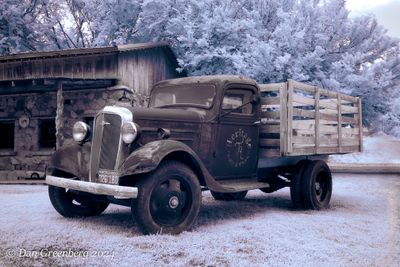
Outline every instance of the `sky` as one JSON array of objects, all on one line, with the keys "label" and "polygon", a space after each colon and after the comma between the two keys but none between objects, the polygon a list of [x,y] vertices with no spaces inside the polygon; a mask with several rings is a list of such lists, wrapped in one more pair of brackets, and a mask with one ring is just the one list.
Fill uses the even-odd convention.
[{"label": "sky", "polygon": [[350,16],[356,16],[366,14],[374,14],[377,19],[379,24],[386,28],[388,31],[388,35],[395,37],[400,38],[400,0],[347,0],[346,6],[350,12]]}]

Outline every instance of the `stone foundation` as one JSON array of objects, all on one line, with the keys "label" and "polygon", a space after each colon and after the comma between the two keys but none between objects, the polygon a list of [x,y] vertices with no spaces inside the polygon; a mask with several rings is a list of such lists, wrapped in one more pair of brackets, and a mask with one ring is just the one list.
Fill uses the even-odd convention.
[{"label": "stone foundation", "polygon": [[[14,150],[0,150],[0,172],[4,174],[0,175],[0,180],[28,177],[37,172],[41,175],[45,170],[51,155],[55,150],[55,148],[40,148],[39,141],[40,131],[39,124],[41,119],[55,119],[57,108],[57,92],[48,92],[44,93],[37,93],[13,95],[2,95],[0,98],[0,121],[10,120],[15,122],[14,135]],[[105,88],[94,89],[81,91],[63,91],[63,120],[60,139],[60,145],[67,145],[72,143],[72,127],[75,122],[79,120],[84,120],[95,116],[96,113],[107,104],[114,104],[120,99],[123,93],[121,90],[109,90]],[[24,118],[29,117],[29,124],[25,125],[20,123],[20,117]],[[126,95],[131,98],[131,94]],[[7,173],[10,175],[3,175]]]}]

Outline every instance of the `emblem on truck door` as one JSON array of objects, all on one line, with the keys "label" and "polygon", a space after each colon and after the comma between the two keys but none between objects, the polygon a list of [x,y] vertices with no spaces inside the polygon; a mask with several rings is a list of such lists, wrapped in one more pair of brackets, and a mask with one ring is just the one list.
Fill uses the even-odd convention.
[{"label": "emblem on truck door", "polygon": [[240,128],[236,131],[228,138],[226,142],[227,156],[229,164],[234,167],[240,167],[246,164],[249,159],[252,145],[252,140],[244,130]]}]

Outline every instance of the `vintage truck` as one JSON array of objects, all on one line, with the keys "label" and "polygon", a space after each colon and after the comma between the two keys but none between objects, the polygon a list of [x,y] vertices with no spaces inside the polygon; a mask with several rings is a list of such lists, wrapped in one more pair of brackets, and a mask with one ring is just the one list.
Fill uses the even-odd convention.
[{"label": "vintage truck", "polygon": [[330,170],[325,161],[328,154],[362,151],[362,131],[361,102],[359,98],[329,91],[290,80],[284,83],[263,85],[245,77],[224,75],[181,78],[159,82],[152,88],[147,108],[133,107],[130,103],[104,107],[95,117],[93,129],[81,121],[76,122],[72,131],[76,144],[58,149],[52,157],[46,181],[49,186],[49,197],[54,208],[65,217],[99,215],[111,203],[129,206],[142,232],[146,234],[163,233],[177,234],[190,228],[195,221],[201,205],[202,191],[209,190],[216,200],[239,200],[244,198],[248,190],[257,189],[270,193],[285,187],[290,187],[291,199],[295,208],[320,210],[329,207],[332,190],[332,179]]}]

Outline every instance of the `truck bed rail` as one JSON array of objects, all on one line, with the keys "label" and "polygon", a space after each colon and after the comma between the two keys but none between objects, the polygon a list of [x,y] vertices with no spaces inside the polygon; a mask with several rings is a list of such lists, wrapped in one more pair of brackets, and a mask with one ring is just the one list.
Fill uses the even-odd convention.
[{"label": "truck bed rail", "polygon": [[261,103],[263,124],[260,131],[260,157],[269,157],[347,153],[351,152],[362,151],[362,125],[361,98],[355,97],[290,80],[284,83],[264,84],[259,85],[262,97]]}]

